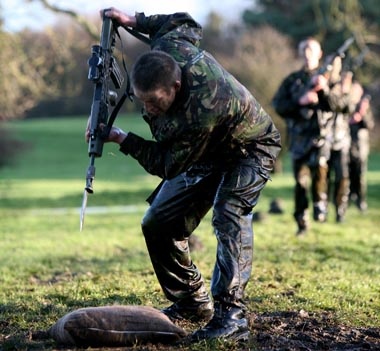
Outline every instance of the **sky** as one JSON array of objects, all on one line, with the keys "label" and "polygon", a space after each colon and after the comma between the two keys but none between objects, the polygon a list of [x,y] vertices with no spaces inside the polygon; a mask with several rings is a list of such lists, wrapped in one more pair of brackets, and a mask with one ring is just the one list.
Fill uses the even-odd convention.
[{"label": "sky", "polygon": [[[203,25],[207,20],[208,14],[212,11],[219,13],[222,17],[232,21],[237,20],[243,10],[252,6],[255,0],[152,0],[50,0],[50,3],[63,8],[73,10],[81,14],[96,15],[101,9],[113,6],[130,14],[137,12],[145,12],[146,15],[159,14],[167,14],[175,12],[188,12],[195,19]],[[4,30],[12,32],[17,31],[27,28],[37,30],[55,23],[59,20],[59,16],[44,8],[39,1],[19,0],[0,0],[0,13],[4,21]]]}]

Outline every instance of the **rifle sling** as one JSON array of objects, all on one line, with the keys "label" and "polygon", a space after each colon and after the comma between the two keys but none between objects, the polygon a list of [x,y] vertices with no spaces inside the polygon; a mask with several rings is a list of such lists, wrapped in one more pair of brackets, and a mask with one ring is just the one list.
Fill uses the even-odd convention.
[{"label": "rifle sling", "polygon": [[[121,97],[112,111],[107,124],[107,134],[108,134],[121,108],[127,97],[132,101],[133,97],[133,92],[131,92],[131,87],[129,74],[125,61],[123,53],[124,52],[122,42],[122,40],[119,32],[117,26],[115,26],[114,29],[116,34],[119,38],[122,47],[121,49],[122,55],[122,59],[123,67],[125,71],[127,77],[126,82],[126,88],[124,93]],[[147,38],[140,34],[140,36],[145,38],[146,40]],[[133,31],[137,34],[139,34],[139,33]]]},{"label": "rifle sling", "polygon": [[[133,92],[131,92],[130,80],[128,71],[125,62],[123,53],[122,55],[123,67],[125,71],[127,76],[126,89],[124,93],[117,103],[112,112],[109,119],[107,124],[107,128],[108,132],[109,132],[117,116],[117,115],[121,108],[127,97],[132,100]],[[151,40],[137,31],[133,29],[126,27],[122,27],[132,35],[146,44],[151,45]],[[116,25],[115,28],[115,32],[119,38],[122,46],[122,42],[120,34]],[[122,54],[124,51],[122,47]]]},{"label": "rifle sling", "polygon": [[133,95],[134,94],[130,93],[129,89],[126,89],[124,93],[121,97],[112,111],[107,124],[107,128],[108,132],[109,132],[117,116],[117,115],[126,99],[128,96],[131,100]]},{"label": "rifle sling", "polygon": [[146,36],[135,30],[131,28],[125,27],[123,27],[125,30],[138,39],[146,44],[150,45],[152,41],[151,39],[150,39]]}]

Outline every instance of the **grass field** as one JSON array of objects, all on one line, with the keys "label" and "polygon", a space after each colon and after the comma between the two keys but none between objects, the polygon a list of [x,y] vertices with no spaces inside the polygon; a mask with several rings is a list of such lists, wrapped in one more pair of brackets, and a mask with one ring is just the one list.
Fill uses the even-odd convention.
[{"label": "grass field", "polygon": [[[158,183],[160,179],[146,174],[135,161],[121,154],[114,145],[107,144],[102,158],[96,160],[95,194],[89,196],[84,230],[79,232],[79,214],[88,163],[87,145],[84,141],[85,118],[61,118],[22,121],[9,123],[8,128],[17,137],[27,143],[28,147],[12,167],[0,169],[0,350],[54,349],[53,341],[33,341],[26,336],[32,331],[46,329],[66,313],[80,307],[114,304],[134,304],[154,306],[160,308],[168,305],[155,278],[140,229],[141,218],[147,206],[145,199]],[[280,311],[306,311],[310,314],[320,315],[328,312],[339,325],[380,328],[380,155],[372,153],[369,164],[368,184],[369,190],[369,210],[363,215],[353,206],[349,208],[346,221],[341,224],[334,223],[333,208],[328,223],[320,224],[313,223],[309,234],[301,239],[294,236],[296,227],[292,218],[293,204],[292,190],[293,182],[286,157],[284,157],[284,173],[275,174],[264,191],[256,211],[262,213],[262,220],[254,223],[255,241],[254,265],[251,280],[246,291],[247,304],[253,313],[262,314]],[[195,232],[205,247],[192,255],[209,285],[215,256],[215,241],[208,215]],[[149,137],[149,132],[139,118],[119,117],[118,125]],[[285,213],[280,215],[268,214],[270,201],[275,198],[281,198]],[[221,350],[235,348],[218,345]],[[198,349],[213,349],[206,345]]]}]

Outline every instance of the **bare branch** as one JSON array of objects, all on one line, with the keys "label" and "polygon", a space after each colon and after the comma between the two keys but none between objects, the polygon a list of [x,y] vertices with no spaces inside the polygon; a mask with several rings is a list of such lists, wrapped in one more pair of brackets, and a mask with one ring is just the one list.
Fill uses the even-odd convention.
[{"label": "bare branch", "polygon": [[[65,14],[71,17],[90,35],[92,39],[97,40],[99,39],[99,31],[96,29],[94,27],[85,17],[80,15],[76,12],[72,10],[68,9],[64,9],[52,4],[47,0],[36,0],[41,2],[45,8],[46,8],[56,13],[58,13]],[[34,0],[29,0],[32,1]]]}]

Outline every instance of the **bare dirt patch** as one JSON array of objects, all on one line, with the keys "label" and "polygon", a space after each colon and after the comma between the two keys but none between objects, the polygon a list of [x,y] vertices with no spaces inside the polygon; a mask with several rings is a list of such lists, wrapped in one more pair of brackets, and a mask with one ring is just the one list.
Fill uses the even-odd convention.
[{"label": "bare dirt patch", "polygon": [[281,312],[251,316],[252,331],[254,342],[258,350],[279,350],[283,351],[304,350],[323,350],[346,351],[373,350],[380,350],[380,328],[360,328],[338,325],[331,314],[326,313],[321,315],[310,316],[307,312],[301,311],[299,312]]}]

